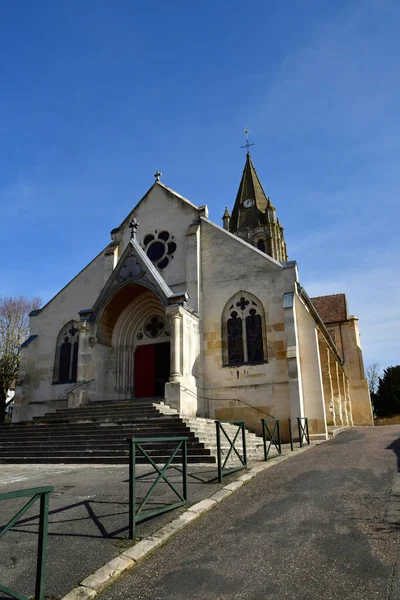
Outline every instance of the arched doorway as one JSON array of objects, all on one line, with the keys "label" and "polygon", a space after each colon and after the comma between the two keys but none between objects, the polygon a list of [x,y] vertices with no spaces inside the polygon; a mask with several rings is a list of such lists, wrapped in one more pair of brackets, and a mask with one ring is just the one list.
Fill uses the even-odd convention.
[{"label": "arched doorway", "polygon": [[132,398],[138,398],[164,396],[164,387],[170,376],[170,329],[168,325],[164,308],[159,298],[154,292],[143,286],[136,284],[130,284],[121,290],[110,300],[99,319],[98,330],[98,338],[101,343],[110,346],[111,354],[113,358],[111,372],[108,377],[112,379],[111,385],[116,391],[119,397]]}]

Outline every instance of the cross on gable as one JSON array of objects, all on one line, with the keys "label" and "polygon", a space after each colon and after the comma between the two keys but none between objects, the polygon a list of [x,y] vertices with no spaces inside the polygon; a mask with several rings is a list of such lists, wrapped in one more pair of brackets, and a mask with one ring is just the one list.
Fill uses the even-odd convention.
[{"label": "cross on gable", "polygon": [[129,226],[131,230],[131,234],[130,239],[134,239],[136,235],[138,227],[138,220],[137,222],[136,218],[132,218],[129,224]]}]

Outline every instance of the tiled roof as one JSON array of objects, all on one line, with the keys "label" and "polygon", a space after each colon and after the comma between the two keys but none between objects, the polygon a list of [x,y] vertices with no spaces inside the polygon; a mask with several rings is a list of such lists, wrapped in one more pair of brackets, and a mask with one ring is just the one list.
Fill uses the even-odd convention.
[{"label": "tiled roof", "polygon": [[337,294],[333,295],[323,296],[311,298],[311,301],[325,324],[340,322],[348,319],[346,298],[345,294]]}]

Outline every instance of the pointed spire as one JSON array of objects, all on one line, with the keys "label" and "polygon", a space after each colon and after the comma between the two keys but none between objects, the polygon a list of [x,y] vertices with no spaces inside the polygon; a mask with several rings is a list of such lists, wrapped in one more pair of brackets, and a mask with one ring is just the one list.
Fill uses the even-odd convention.
[{"label": "pointed spire", "polygon": [[231,216],[227,206],[225,209],[224,215],[222,216],[223,224],[224,229],[229,230]]},{"label": "pointed spire", "polygon": [[267,207],[268,201],[267,197],[263,189],[255,169],[249,152],[247,152],[245,165],[234,207],[232,212],[232,216],[230,230],[234,232],[238,229],[244,227],[254,227],[256,222],[261,225],[265,220],[260,213],[264,214]]},{"label": "pointed spire", "polygon": [[226,209],[223,219],[224,228],[244,239],[255,246],[263,238],[267,254],[280,261],[287,261],[286,247],[283,235],[283,229],[276,217],[276,211],[270,199],[265,193],[254,166],[249,152],[247,152],[245,164],[231,218],[228,217],[229,213]]}]

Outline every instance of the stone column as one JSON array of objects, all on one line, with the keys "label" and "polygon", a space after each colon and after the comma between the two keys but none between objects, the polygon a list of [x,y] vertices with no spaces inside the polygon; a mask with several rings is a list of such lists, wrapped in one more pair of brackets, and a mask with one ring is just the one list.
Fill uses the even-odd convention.
[{"label": "stone column", "polygon": [[336,426],[340,426],[344,423],[342,421],[341,398],[341,394],[339,376],[339,366],[335,357],[331,355],[332,359],[331,362],[331,368],[332,384],[334,404],[335,418],[335,422]]},{"label": "stone column", "polygon": [[198,334],[198,317],[193,315],[191,311],[183,303],[177,303],[166,307],[166,313],[171,329],[171,367],[169,380],[165,385],[165,402],[180,412],[180,414],[194,417],[197,413],[197,380],[193,373],[194,365],[198,357],[197,350],[194,356],[191,352],[192,346],[197,348]]},{"label": "stone column", "polygon": [[350,395],[349,380],[346,376],[345,379],[345,392],[346,398],[347,412],[349,421],[349,425],[352,426],[353,424],[353,419],[351,401]]},{"label": "stone column", "polygon": [[75,324],[76,329],[78,330],[79,336],[78,354],[77,377],[77,383],[87,381],[87,365],[89,350],[89,324],[86,320]]},{"label": "stone column", "polygon": [[324,397],[326,420],[327,426],[335,426],[335,418],[333,402],[332,380],[330,370],[330,352],[329,348],[326,344],[325,340],[320,338],[319,341],[320,358]]},{"label": "stone column", "polygon": [[341,397],[342,413],[342,417],[343,425],[349,426],[349,423],[348,410],[346,394],[346,377],[344,372],[342,369],[341,378]]},{"label": "stone column", "polygon": [[[82,383],[88,380],[88,363],[90,359],[90,351],[89,336],[90,326],[88,322],[84,320],[74,324],[79,334],[78,354],[77,367],[77,384]],[[77,387],[76,391],[71,393],[68,397],[68,408],[82,405],[88,402],[87,386],[83,385]]]},{"label": "stone column", "polygon": [[182,315],[179,306],[172,306],[167,308],[166,312],[169,316],[171,321],[171,363],[170,382],[179,382],[182,377],[182,345],[183,341],[182,330]]}]

